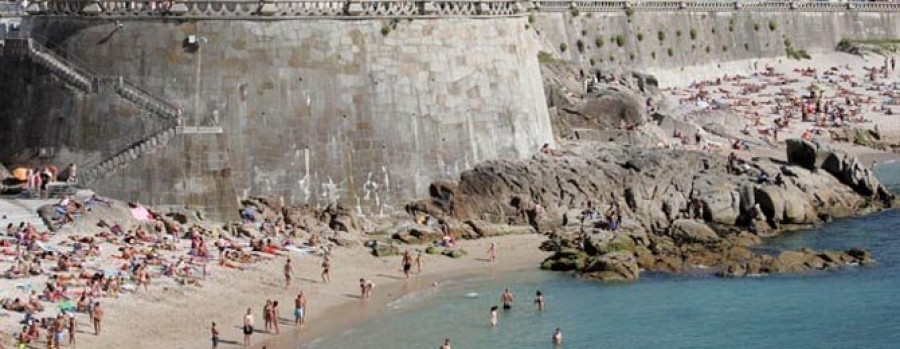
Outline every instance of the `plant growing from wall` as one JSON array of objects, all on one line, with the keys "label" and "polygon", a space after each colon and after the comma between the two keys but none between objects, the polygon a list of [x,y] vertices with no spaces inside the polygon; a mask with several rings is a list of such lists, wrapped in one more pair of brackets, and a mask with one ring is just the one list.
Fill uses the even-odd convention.
[{"label": "plant growing from wall", "polygon": [[604,41],[602,37],[597,37],[595,40],[595,47],[600,48],[602,48],[604,44]]},{"label": "plant growing from wall", "polygon": [[587,35],[587,31],[586,30],[582,30],[581,33],[582,36],[586,36]]},{"label": "plant growing from wall", "polygon": [[629,7],[625,9],[625,12],[626,16],[630,18],[631,17],[634,15],[634,9],[630,7]]},{"label": "plant growing from wall", "polygon": [[634,61],[636,57],[634,53],[629,53],[629,59],[632,61]]},{"label": "plant growing from wall", "polygon": [[383,36],[387,36],[390,32],[391,31],[390,27],[386,25],[381,28],[381,33]]},{"label": "plant growing from wall", "polygon": [[539,63],[544,64],[549,64],[556,63],[556,60],[551,53],[543,51],[539,51],[537,55],[537,56]]},{"label": "plant growing from wall", "polygon": [[655,51],[651,51],[651,58],[655,60],[656,59],[656,55]]},{"label": "plant growing from wall", "polygon": [[572,17],[578,17],[580,14],[580,10],[579,12],[578,8],[573,5],[571,6],[570,7],[570,11],[569,11]]},{"label": "plant growing from wall", "polygon": [[583,53],[585,49],[585,45],[583,41],[580,39],[579,38],[576,42],[576,46],[579,52],[582,53]]},{"label": "plant growing from wall", "polygon": [[676,37],[680,38],[682,35],[682,31],[680,30],[676,30]]},{"label": "plant growing from wall", "polygon": [[589,62],[591,66],[595,66],[596,63],[594,58],[590,58]]},{"label": "plant growing from wall", "polygon": [[754,31],[759,31],[760,27],[759,23],[756,23],[756,21],[753,25]]},{"label": "plant growing from wall", "polygon": [[743,45],[746,51],[750,51],[750,48],[749,43],[744,43]]},{"label": "plant growing from wall", "polygon": [[644,37],[643,33],[639,32],[636,35],[637,40],[640,42],[642,41]]},{"label": "plant growing from wall", "polygon": [[609,58],[608,58],[610,62],[615,62],[615,57],[612,55],[610,55]]},{"label": "plant growing from wall", "polygon": [[725,45],[723,45],[722,48],[722,52],[726,52],[728,51],[728,47]]},{"label": "plant growing from wall", "polygon": [[535,22],[535,18],[534,14],[529,14],[528,17],[528,23],[534,24],[533,23]]},{"label": "plant growing from wall", "polygon": [[667,48],[667,55],[670,57],[672,57],[674,53],[673,49],[674,48],[671,47]]},{"label": "plant growing from wall", "polygon": [[566,43],[561,43],[559,46],[560,51],[562,52],[566,52],[568,48],[568,47]]},{"label": "plant growing from wall", "polygon": [[624,36],[620,35],[618,35],[615,37],[615,41],[618,47],[623,47],[625,43],[625,39]]},{"label": "plant growing from wall", "polygon": [[690,28],[689,33],[689,35],[691,40],[696,40],[697,36],[697,32],[695,28]]},{"label": "plant growing from wall", "polygon": [[666,35],[664,31],[658,31],[657,36],[658,39],[661,43],[665,41],[666,37]]},{"label": "plant growing from wall", "polygon": [[771,31],[775,31],[777,28],[777,22],[773,21],[775,20],[770,20],[768,25],[770,30]]},{"label": "plant growing from wall", "polygon": [[711,50],[710,46],[707,46],[706,45],[705,50],[708,55],[711,51]]},{"label": "plant growing from wall", "polygon": [[716,34],[717,31],[715,27],[712,27],[711,29],[711,33],[714,34]]}]

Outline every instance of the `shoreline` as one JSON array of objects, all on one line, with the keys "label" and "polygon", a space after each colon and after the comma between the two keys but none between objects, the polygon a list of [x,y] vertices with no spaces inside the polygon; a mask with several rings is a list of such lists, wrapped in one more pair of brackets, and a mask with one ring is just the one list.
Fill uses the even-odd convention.
[{"label": "shoreline", "polygon": [[[464,282],[483,277],[495,277],[512,273],[530,270],[540,271],[540,263],[551,253],[540,251],[535,245],[533,252],[528,253],[527,248],[521,248],[526,254],[503,257],[493,264],[476,257],[472,257],[478,264],[466,263],[451,270],[452,275],[438,275],[445,271],[435,272],[426,265],[423,274],[412,275],[409,281],[397,280],[384,285],[378,285],[373,299],[366,302],[348,297],[346,301],[326,307],[322,312],[310,317],[309,321],[314,327],[305,326],[299,332],[292,329],[291,333],[285,333],[252,346],[256,348],[284,348],[293,347],[306,348],[312,346],[318,341],[347,331],[383,316],[393,302],[401,301],[406,297],[430,290],[440,292],[443,284]],[[531,240],[531,237],[539,237],[540,242],[546,239],[543,235],[512,237],[512,240]],[[509,242],[508,237],[499,238],[500,243]],[[323,314],[331,314],[328,318],[321,319]],[[528,246],[533,241],[526,241]]]}]

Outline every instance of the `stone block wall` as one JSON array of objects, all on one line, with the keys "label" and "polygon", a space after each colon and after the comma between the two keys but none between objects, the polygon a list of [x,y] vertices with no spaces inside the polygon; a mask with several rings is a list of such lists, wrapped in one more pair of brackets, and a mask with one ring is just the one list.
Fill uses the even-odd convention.
[{"label": "stone block wall", "polygon": [[[553,141],[536,56],[540,45],[525,27],[525,17],[497,19],[385,20],[225,21],[123,20],[121,29],[107,21],[30,17],[29,29],[100,76],[123,76],[183,110],[187,126],[203,119],[215,119],[225,132],[218,135],[180,135],[163,149],[147,154],[104,181],[100,193],[155,204],[182,204],[229,209],[241,195],[271,195],[283,197],[286,203],[322,205],[338,200],[367,213],[386,213],[401,209],[408,200],[422,196],[433,179],[450,178],[479,161],[494,158],[522,158],[535,153],[542,143]],[[98,152],[108,156],[122,149],[90,140],[96,138],[129,139],[136,141],[159,129],[154,117],[133,117],[95,106],[130,103],[108,94],[88,94],[71,91],[36,67],[29,68],[9,75],[14,84],[3,89],[19,101],[0,100],[0,124],[19,125],[12,133],[61,136],[42,137],[42,145],[52,144],[65,152],[56,162],[85,159]],[[21,136],[0,152],[0,161],[9,162],[35,146],[34,139]],[[11,91],[34,89],[39,85],[43,98]],[[27,121],[66,119],[65,125]],[[112,130],[96,125],[116,125]],[[187,42],[192,35],[198,44]]]}]

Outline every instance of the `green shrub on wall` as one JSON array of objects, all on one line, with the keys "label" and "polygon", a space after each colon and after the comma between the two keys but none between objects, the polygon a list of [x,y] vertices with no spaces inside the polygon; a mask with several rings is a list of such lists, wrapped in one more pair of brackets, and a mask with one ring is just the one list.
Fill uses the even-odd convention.
[{"label": "green shrub on wall", "polygon": [[657,35],[658,39],[660,42],[664,42],[666,37],[666,36],[665,32],[661,31],[658,31]]},{"label": "green shrub on wall", "polygon": [[775,31],[777,28],[777,23],[773,20],[768,22],[770,23],[768,24],[770,31]]},{"label": "green shrub on wall", "polygon": [[566,43],[561,43],[559,46],[560,51],[563,52],[567,51],[568,46],[567,45]]},{"label": "green shrub on wall", "polygon": [[642,41],[644,37],[643,33],[640,32],[636,34],[636,37],[639,42],[641,42]]},{"label": "green shrub on wall", "polygon": [[683,35],[682,34],[681,30],[676,30],[676,37],[680,37],[679,38]]},{"label": "green shrub on wall", "polygon": [[629,7],[625,9],[625,13],[627,17],[629,17],[633,16],[634,12],[633,8]]},{"label": "green shrub on wall", "polygon": [[579,52],[582,53],[583,53],[585,49],[585,45],[583,41],[580,39],[579,38],[576,42],[576,46]]},{"label": "green shrub on wall", "polygon": [[674,53],[673,48],[669,47],[668,49],[667,47],[667,55],[670,57],[672,57]]},{"label": "green shrub on wall", "polygon": [[689,33],[689,37],[690,35],[691,40],[695,40],[697,37],[697,32],[695,28],[690,28]]},{"label": "green shrub on wall", "polygon": [[602,37],[598,37],[597,39],[596,37],[594,44],[595,42],[595,47],[600,48],[602,48],[604,44],[603,38]]},{"label": "green shrub on wall", "polygon": [[634,61],[636,57],[634,53],[629,53],[629,59],[632,61]]},{"label": "green shrub on wall", "polygon": [[651,58],[655,60],[656,59],[656,55],[655,51],[651,51]]},{"label": "green shrub on wall", "polygon": [[618,36],[615,36],[615,41],[618,47],[623,47],[625,43],[625,39],[624,36],[620,35],[616,35]]},{"label": "green shrub on wall", "polygon": [[759,23],[754,23],[753,26],[754,30],[757,31],[761,28],[760,27]]},{"label": "green shrub on wall", "polygon": [[574,6],[571,6],[570,9],[570,13],[572,16],[573,17],[578,17],[580,13],[578,9]]},{"label": "green shrub on wall", "polygon": [[590,58],[589,62],[591,66],[595,66],[596,63],[594,58]]}]

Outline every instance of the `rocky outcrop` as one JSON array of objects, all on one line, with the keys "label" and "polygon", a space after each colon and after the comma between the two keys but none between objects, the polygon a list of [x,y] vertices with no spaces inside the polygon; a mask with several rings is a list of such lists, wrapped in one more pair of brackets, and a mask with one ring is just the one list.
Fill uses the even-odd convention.
[{"label": "rocky outcrop", "polygon": [[[520,161],[489,161],[463,173],[457,183],[440,182],[433,186],[434,197],[411,204],[407,208],[413,212],[425,212],[480,224],[526,224],[552,236],[541,248],[557,252],[541,266],[549,270],[573,271],[585,277],[604,279],[631,279],[640,277],[630,262],[646,270],[676,272],[701,266],[715,270],[760,265],[773,272],[790,272],[800,267],[791,267],[787,255],[781,260],[755,254],[747,248],[761,242],[760,237],[775,235],[784,230],[807,226],[833,218],[853,215],[890,206],[891,200],[872,200],[891,196],[871,173],[854,158],[809,142],[790,140],[787,152],[788,162],[765,158],[746,159],[728,169],[727,160],[714,154],[679,150],[635,148],[581,141],[568,145],[566,154],[542,155]],[[619,229],[613,232],[606,221],[597,217],[581,219],[581,212],[589,207],[599,214],[616,210],[622,217]],[[811,269],[832,267],[836,264],[807,263]],[[477,232],[484,228],[472,227]]]},{"label": "rocky outcrop", "polygon": [[858,265],[868,265],[876,262],[867,251],[855,248],[845,252],[829,251],[818,252],[810,249],[801,249],[797,251],[783,251],[778,256],[760,255],[754,256],[748,260],[728,263],[717,275],[725,277],[743,277],[770,274],[799,273]]}]

